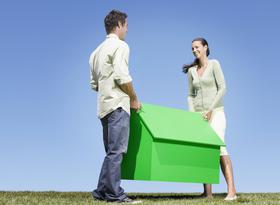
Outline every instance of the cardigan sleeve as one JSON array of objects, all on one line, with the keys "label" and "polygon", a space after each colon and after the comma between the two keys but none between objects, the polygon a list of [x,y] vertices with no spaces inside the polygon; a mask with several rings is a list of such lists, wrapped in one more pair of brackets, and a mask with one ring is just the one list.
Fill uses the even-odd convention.
[{"label": "cardigan sleeve", "polygon": [[213,66],[213,73],[214,75],[217,88],[217,93],[214,99],[214,100],[209,108],[209,110],[213,110],[219,102],[220,102],[226,91],[226,85],[225,80],[220,64],[216,59],[214,62],[213,60],[214,65]]},{"label": "cardigan sleeve", "polygon": [[188,104],[189,110],[190,112],[194,112],[195,111],[194,108],[193,100],[195,96],[195,91],[193,85],[193,79],[190,68],[187,75],[188,75],[188,86],[189,92],[188,97],[187,101],[188,99]]}]

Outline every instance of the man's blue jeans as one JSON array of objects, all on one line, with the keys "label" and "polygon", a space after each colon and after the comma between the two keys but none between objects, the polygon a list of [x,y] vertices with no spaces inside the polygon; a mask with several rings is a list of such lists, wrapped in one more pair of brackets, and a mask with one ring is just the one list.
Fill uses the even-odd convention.
[{"label": "man's blue jeans", "polygon": [[103,138],[106,154],[103,163],[99,178],[97,189],[93,191],[93,197],[97,199],[111,201],[116,201],[124,199],[126,196],[124,193],[124,189],[120,186],[121,178],[121,163],[123,158],[123,154],[126,153],[127,149],[129,135],[130,117],[128,113],[121,108],[118,108],[101,119],[102,124],[103,128]]}]

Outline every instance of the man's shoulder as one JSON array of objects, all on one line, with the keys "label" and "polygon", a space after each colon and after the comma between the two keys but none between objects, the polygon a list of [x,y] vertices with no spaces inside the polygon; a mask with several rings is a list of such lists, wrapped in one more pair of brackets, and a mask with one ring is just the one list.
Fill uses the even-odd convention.
[{"label": "man's shoulder", "polygon": [[128,50],[129,52],[129,47],[127,43],[124,41],[119,39],[113,38],[108,38],[104,40],[90,55],[90,59],[92,59],[96,54],[97,53],[102,50],[109,50],[107,49],[114,51],[118,49],[119,48],[120,48],[124,50]]},{"label": "man's shoulder", "polygon": [[92,51],[89,58],[89,63],[91,64],[93,61],[93,59],[96,54],[100,49],[104,43],[103,41],[99,46],[95,48],[96,49]]},{"label": "man's shoulder", "polygon": [[119,46],[123,48],[124,49],[128,49],[129,51],[129,45],[124,41],[119,39],[115,39],[118,41]]},{"label": "man's shoulder", "polygon": [[[129,46],[128,45],[125,41],[115,38],[107,38],[101,45],[102,47],[102,44],[104,48],[109,48],[114,50],[120,48],[125,50],[129,50]],[[96,50],[98,50],[97,48]]]}]

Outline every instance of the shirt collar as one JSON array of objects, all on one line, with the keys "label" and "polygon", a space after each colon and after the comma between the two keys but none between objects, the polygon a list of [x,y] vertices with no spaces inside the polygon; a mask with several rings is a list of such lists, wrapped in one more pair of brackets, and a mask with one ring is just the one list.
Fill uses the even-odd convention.
[{"label": "shirt collar", "polygon": [[108,38],[114,38],[119,39],[119,38],[116,34],[112,33],[109,34],[105,37]]}]

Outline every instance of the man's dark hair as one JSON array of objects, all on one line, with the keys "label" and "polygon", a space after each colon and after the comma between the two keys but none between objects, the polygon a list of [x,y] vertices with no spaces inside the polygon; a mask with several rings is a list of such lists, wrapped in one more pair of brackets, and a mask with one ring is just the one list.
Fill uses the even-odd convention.
[{"label": "man's dark hair", "polygon": [[108,34],[109,34],[119,25],[118,23],[120,22],[122,26],[124,25],[127,17],[127,14],[117,10],[113,10],[105,17],[104,22],[107,35]]}]

